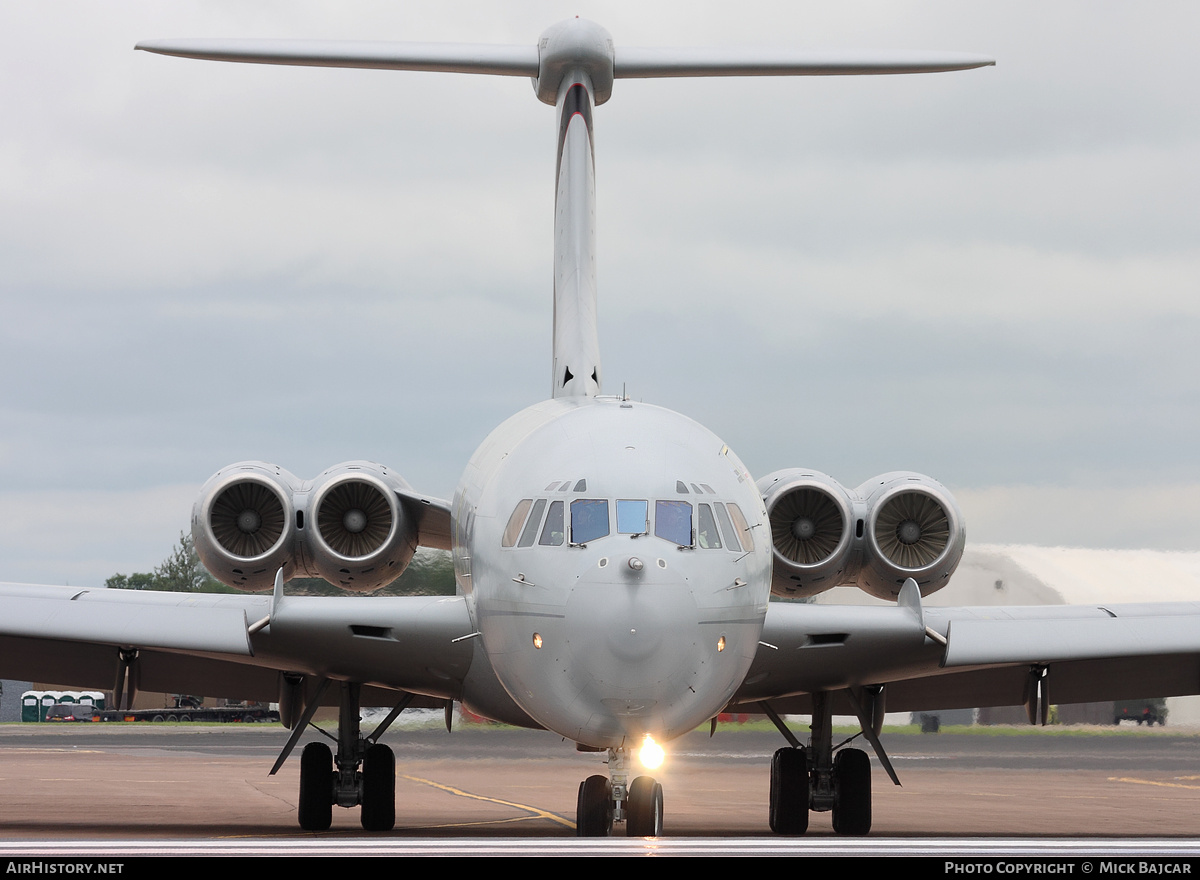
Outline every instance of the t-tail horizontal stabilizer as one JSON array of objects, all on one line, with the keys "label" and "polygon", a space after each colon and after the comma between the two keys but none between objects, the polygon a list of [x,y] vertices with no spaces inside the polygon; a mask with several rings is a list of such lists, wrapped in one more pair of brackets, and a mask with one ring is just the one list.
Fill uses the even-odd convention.
[{"label": "t-tail horizontal stabilizer", "polygon": [[[426,71],[540,77],[542,46],[492,44],[338,41],[218,39],[167,39],[142,41],[134,48],[154,53],[195,59],[283,65]],[[787,49],[625,47],[612,50],[612,75],[614,79],[637,78],[724,76],[808,76],[903,74],[957,71],[993,65],[994,59],[965,53],[925,52],[810,51]]]}]

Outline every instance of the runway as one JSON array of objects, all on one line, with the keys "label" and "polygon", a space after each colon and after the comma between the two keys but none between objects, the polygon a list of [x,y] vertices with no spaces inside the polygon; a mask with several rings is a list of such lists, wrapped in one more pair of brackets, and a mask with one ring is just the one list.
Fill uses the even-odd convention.
[{"label": "runway", "polygon": [[[493,853],[511,838],[524,838],[523,847],[577,847],[573,826],[577,785],[587,774],[605,771],[600,754],[582,754],[549,733],[475,727],[392,731],[383,738],[397,753],[397,828],[388,834],[367,834],[359,827],[358,810],[335,809],[330,833],[303,833],[295,822],[299,759],[295,755],[275,778],[266,775],[287,734],[278,726],[3,725],[0,729],[0,848],[9,855],[28,846],[65,847],[70,839],[102,848],[172,841],[204,850],[208,842],[264,841],[330,849],[476,849]],[[665,787],[664,845],[703,850],[711,839],[764,855],[781,846],[810,851],[882,846],[885,839],[898,851],[953,847],[973,851],[988,845],[1062,849],[1074,838],[1093,849],[1118,847],[1117,840],[1140,839],[1141,851],[1196,852],[1192,843],[1200,823],[1200,737],[1158,732],[1140,736],[884,735],[903,787],[895,788],[877,765],[874,774],[874,828],[866,842],[833,836],[829,814],[813,814],[810,833],[800,841],[780,841],[767,830],[768,760],[782,741],[777,733],[723,727],[712,740],[698,731],[670,745],[666,765],[655,774]]]}]

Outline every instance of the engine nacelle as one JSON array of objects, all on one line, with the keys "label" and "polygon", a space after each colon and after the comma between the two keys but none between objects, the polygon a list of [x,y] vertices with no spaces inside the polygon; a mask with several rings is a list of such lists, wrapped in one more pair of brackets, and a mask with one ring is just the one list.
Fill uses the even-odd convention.
[{"label": "engine nacelle", "polygon": [[283,568],[285,580],[297,576],[319,577],[346,590],[372,591],[398,578],[411,560],[417,545],[417,525],[405,511],[397,492],[410,489],[405,481],[380,464],[360,461],[343,463],[325,471],[315,480],[305,483],[284,469],[261,462],[242,462],[221,470],[205,484],[193,509],[192,526],[194,545],[202,563],[220,582],[248,592],[272,589],[276,571]]},{"label": "engine nacelle", "polygon": [[417,526],[406,514],[396,491],[410,489],[406,482],[383,466],[371,462],[359,461],[341,464],[327,470],[314,481],[307,497],[308,516],[302,544],[305,571],[347,590],[372,591],[395,580],[409,564],[417,547]]},{"label": "engine nacelle", "polygon": [[857,493],[866,500],[867,516],[864,531],[865,550],[863,566],[856,579],[860,588],[878,598],[894,600],[905,580],[912,577],[917,583],[923,597],[946,585],[959,563],[965,543],[965,525],[961,512],[949,491],[937,481],[923,475],[906,472],[896,472],[879,476],[859,486]]},{"label": "engine nacelle", "polygon": [[284,469],[262,462],[249,461],[235,464],[221,470],[206,482],[193,508],[192,529],[194,546],[204,567],[222,583],[241,590],[256,591],[272,589],[277,569],[283,567],[285,578],[291,578],[295,569],[295,531],[294,496],[300,485],[296,477]]},{"label": "engine nacelle", "polygon": [[861,563],[861,548],[855,540],[855,524],[862,516],[861,501],[832,478],[820,472],[790,469],[771,474],[757,482],[768,513],[773,547],[772,592],[779,596],[798,597],[812,596],[840,584],[852,582]]},{"label": "engine nacelle", "polygon": [[937,480],[907,471],[885,474],[866,482],[856,490],[849,490],[822,472],[792,469],[775,472],[759,481],[771,528],[773,551],[772,593],[785,597],[810,597],[838,585],[853,585],[878,598],[895,600],[906,578],[915,579],[923,597],[945,586],[959,563],[965,543],[965,528],[961,512],[950,493]]}]

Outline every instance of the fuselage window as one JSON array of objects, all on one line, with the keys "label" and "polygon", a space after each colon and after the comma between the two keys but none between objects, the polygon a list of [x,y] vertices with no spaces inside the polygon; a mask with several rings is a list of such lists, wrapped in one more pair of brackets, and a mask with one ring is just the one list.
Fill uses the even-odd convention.
[{"label": "fuselage window", "polygon": [[502,542],[502,547],[511,547],[515,544],[527,514],[532,503],[532,499],[523,499],[518,504],[509,519],[503,535]]},{"label": "fuselage window", "polygon": [[536,538],[538,530],[546,504],[546,499],[538,499],[533,506],[533,510],[518,543],[518,547],[527,547],[532,546]]},{"label": "fuselage window", "polygon": [[737,551],[741,550],[735,531],[724,504],[716,501],[715,506],[716,516],[719,522],[721,531],[725,538],[725,543],[728,549]]},{"label": "fuselage window", "polygon": [[692,546],[692,507],[689,502],[681,501],[661,501],[656,501],[655,524],[655,535],[681,546]]},{"label": "fuselage window", "polygon": [[754,549],[754,542],[750,528],[738,505],[729,501],[728,506],[729,513],[737,530],[743,549],[750,551]]},{"label": "fuselage window", "polygon": [[550,504],[549,510],[539,543],[544,546],[559,546],[563,544],[565,535],[564,524],[564,501],[556,500]]},{"label": "fuselage window", "polygon": [[699,525],[697,533],[697,544],[702,549],[720,549],[722,545],[718,534],[716,522],[709,504],[698,504]]},{"label": "fuselage window", "polygon": [[582,544],[607,536],[610,532],[608,505],[607,499],[580,499],[571,502],[571,543]]},{"label": "fuselage window", "polygon": [[616,500],[617,528],[618,534],[625,534],[640,535],[648,533],[648,500]]}]

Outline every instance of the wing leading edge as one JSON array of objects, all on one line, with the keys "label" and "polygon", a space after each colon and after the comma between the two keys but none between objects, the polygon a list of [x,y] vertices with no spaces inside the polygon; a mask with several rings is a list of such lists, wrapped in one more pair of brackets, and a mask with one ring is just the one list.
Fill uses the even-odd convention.
[{"label": "wing leading edge", "polygon": [[757,659],[733,703],[745,705],[767,701],[780,712],[808,712],[812,693],[831,693],[839,701],[837,711],[852,714],[845,692],[859,687],[885,688],[887,712],[1031,704],[1033,693],[1042,693],[1041,702],[1067,703],[1200,694],[1200,603],[1181,603],[1079,606],[920,608],[903,607],[861,607],[771,603]]}]

